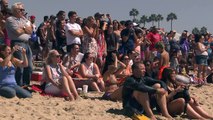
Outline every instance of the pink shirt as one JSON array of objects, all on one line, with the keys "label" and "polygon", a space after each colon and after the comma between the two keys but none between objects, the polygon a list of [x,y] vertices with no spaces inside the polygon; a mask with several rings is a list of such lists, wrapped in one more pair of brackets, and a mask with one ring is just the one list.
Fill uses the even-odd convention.
[{"label": "pink shirt", "polygon": [[151,51],[154,51],[155,49],[155,44],[160,41],[162,40],[162,38],[160,34],[156,33],[155,34],[151,32],[148,34],[147,33],[147,37],[151,42],[151,43],[150,47],[149,47]]}]

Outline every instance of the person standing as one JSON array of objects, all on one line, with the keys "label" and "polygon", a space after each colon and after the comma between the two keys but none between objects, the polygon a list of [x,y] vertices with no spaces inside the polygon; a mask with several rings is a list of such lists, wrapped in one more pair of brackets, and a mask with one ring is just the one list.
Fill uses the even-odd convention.
[{"label": "person standing", "polygon": [[81,39],[79,38],[83,36],[83,32],[80,25],[76,23],[77,13],[74,11],[70,11],[68,14],[69,22],[65,25],[65,29],[67,41],[67,52],[70,52],[70,48],[73,43],[81,44]]},{"label": "person standing", "polygon": [[[27,20],[24,16],[24,11],[25,13],[24,5],[20,2],[16,2],[18,3],[14,3],[11,8],[13,16],[8,17],[6,21],[6,29],[8,33],[8,36],[11,40],[11,45],[12,47],[16,45],[26,49],[26,53],[28,61],[28,66],[23,68],[18,67],[16,71],[15,76],[17,83],[20,86],[26,86],[30,84],[30,82],[32,71],[32,54],[31,49],[29,45],[29,40],[32,33],[32,25],[29,20]],[[16,51],[15,53],[14,51],[14,57],[15,57],[21,60],[23,59],[22,55],[20,51]]]}]

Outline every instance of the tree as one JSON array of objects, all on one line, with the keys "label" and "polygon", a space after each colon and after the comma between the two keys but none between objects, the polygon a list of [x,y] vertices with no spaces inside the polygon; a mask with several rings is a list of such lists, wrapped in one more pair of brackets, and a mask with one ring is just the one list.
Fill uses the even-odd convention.
[{"label": "tree", "polygon": [[138,16],[139,12],[137,9],[133,8],[129,13],[130,16],[133,16],[133,21],[136,21],[136,16]]},{"label": "tree", "polygon": [[195,34],[200,34],[200,32],[198,28],[196,26],[195,28],[193,28],[192,32],[195,36]]},{"label": "tree", "polygon": [[152,22],[152,26],[154,26],[154,22],[157,21],[157,17],[156,14],[151,14],[150,18],[149,16],[149,21]]},{"label": "tree", "polygon": [[169,15],[168,13],[167,20],[168,21],[172,22],[171,23],[171,30],[173,30],[173,20],[177,20],[177,17],[175,13],[170,13]]},{"label": "tree", "polygon": [[162,15],[160,14],[158,14],[156,18],[157,18],[158,26],[159,29],[160,27],[160,21],[162,21],[164,19]]},{"label": "tree", "polygon": [[148,17],[145,15],[143,15],[140,19],[140,23],[143,23],[143,27],[145,27],[146,22],[148,22]]},{"label": "tree", "polygon": [[206,35],[207,33],[207,28],[203,26],[200,31],[200,32],[202,35]]}]

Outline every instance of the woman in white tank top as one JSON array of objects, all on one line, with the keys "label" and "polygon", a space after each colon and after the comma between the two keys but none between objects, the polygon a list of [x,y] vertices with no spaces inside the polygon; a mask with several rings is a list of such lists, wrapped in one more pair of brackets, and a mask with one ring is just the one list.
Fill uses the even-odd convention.
[{"label": "woman in white tank top", "polygon": [[45,93],[51,94],[56,96],[60,96],[64,93],[68,95],[70,101],[77,99],[79,96],[76,90],[76,88],[72,79],[65,70],[64,66],[60,62],[60,54],[55,50],[51,50],[48,54],[48,55],[46,59],[46,63],[43,76],[44,82],[46,83],[44,91],[45,91]]},{"label": "woman in white tank top", "polygon": [[94,90],[100,92],[102,91],[103,92],[105,88],[104,83],[102,78],[98,67],[96,63],[93,62],[94,58],[93,54],[91,53],[85,53],[80,66],[79,71],[79,72],[83,78],[88,78],[91,82],[92,83],[88,85],[93,89],[91,90]]},{"label": "woman in white tank top", "polygon": [[197,75],[199,79],[199,82],[202,83],[204,82],[207,74],[206,71],[207,73],[207,68],[208,64],[207,62],[208,58],[207,47],[203,44],[204,40],[204,36],[200,35],[195,35],[195,42],[197,42],[197,46],[195,50],[196,56],[195,55],[196,64],[198,64],[198,75]]}]

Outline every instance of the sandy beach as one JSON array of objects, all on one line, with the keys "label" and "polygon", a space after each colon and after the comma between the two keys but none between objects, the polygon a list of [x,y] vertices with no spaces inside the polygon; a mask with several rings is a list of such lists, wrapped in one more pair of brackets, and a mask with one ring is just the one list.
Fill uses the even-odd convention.
[{"label": "sandy beach", "polygon": [[[0,120],[29,120],[31,119],[36,120],[40,119],[41,120],[102,120],[100,119],[107,120],[132,120],[123,115],[122,107],[122,103],[103,100],[99,98],[103,95],[100,93],[90,92],[85,99],[80,100],[71,102],[67,101],[63,98],[44,96],[42,96],[38,93],[33,93],[33,98],[27,99],[21,99],[17,98],[7,99],[0,96]],[[198,88],[194,86],[190,87],[190,91],[191,95],[196,97],[202,107],[209,113],[213,114],[213,90],[212,92],[213,85],[205,85]],[[184,116],[176,116],[175,119],[188,119]],[[165,119],[163,116],[157,115],[157,119]]]}]

